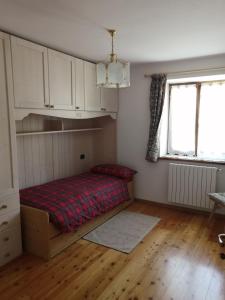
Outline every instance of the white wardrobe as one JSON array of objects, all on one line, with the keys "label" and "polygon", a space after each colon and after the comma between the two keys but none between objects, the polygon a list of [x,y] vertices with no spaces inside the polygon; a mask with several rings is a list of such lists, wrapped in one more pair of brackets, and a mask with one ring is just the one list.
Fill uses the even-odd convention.
[{"label": "white wardrobe", "polygon": [[[118,108],[118,90],[97,88],[96,83],[96,65],[69,55],[5,33],[0,32],[0,164],[0,267],[22,253],[21,238],[19,191],[17,164],[17,150],[15,121],[21,122],[31,114],[44,116],[48,118],[54,118],[74,120],[80,119],[89,120],[93,119],[93,124],[99,128],[88,128],[89,132],[96,132],[101,129],[102,133],[96,133],[95,139],[100,141],[97,143],[107,150],[106,157],[113,156],[115,147],[114,134],[110,135],[111,129],[115,132],[115,122],[108,121],[109,115],[115,121]],[[83,149],[81,153],[89,154],[88,147]],[[100,120],[94,120],[102,117],[105,122],[102,126]],[[90,136],[89,140],[94,142],[94,137]],[[90,156],[99,156],[97,152]],[[107,142],[109,137],[112,142]],[[84,132],[88,131],[85,126]]]},{"label": "white wardrobe", "polygon": [[17,173],[15,123],[13,116],[13,98],[11,57],[10,48],[10,36],[0,32],[0,266],[3,265],[14,258],[18,256],[22,253],[21,241],[20,212]]}]

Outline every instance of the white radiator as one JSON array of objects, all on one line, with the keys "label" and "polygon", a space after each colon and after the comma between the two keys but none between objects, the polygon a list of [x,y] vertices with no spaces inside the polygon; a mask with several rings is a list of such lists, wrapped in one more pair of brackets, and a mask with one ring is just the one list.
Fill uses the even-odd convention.
[{"label": "white radiator", "polygon": [[168,201],[170,202],[202,208],[212,208],[212,201],[209,200],[208,193],[215,192],[216,180],[216,174],[218,169],[215,167],[209,167],[190,165],[179,164],[169,163],[168,194]]}]

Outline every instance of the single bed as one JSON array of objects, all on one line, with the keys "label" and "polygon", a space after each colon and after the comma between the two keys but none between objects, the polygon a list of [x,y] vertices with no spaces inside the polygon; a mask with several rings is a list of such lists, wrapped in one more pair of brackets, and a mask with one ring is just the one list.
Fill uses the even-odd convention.
[{"label": "single bed", "polygon": [[92,172],[88,172],[75,176],[58,180],[45,184],[25,189],[20,191],[23,239],[24,248],[28,252],[48,260],[76,241],[102,223],[129,205],[133,200],[133,181],[129,181],[113,176],[102,174],[96,174]]}]

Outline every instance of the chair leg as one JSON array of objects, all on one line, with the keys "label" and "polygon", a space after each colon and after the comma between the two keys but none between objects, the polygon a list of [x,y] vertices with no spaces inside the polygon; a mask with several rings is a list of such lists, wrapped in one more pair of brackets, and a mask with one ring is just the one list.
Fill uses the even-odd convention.
[{"label": "chair leg", "polygon": [[208,219],[208,225],[210,223],[216,210],[218,207],[217,203],[214,203],[214,206],[211,213],[210,214],[210,215]]},{"label": "chair leg", "polygon": [[219,234],[218,236],[219,244],[223,247],[225,244],[225,234]]}]

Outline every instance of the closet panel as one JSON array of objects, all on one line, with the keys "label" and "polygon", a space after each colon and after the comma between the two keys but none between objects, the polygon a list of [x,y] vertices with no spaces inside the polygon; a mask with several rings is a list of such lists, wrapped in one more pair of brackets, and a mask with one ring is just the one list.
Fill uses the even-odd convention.
[{"label": "closet panel", "polygon": [[[72,176],[90,170],[94,163],[93,145],[96,134],[95,132],[80,133],[64,133],[37,135],[17,136],[19,179],[20,189],[48,182],[61,178]],[[37,116],[33,115],[26,118],[22,121],[17,121],[17,132],[23,132],[42,131],[46,130],[46,124],[50,125],[47,123],[56,120],[53,118],[47,118],[43,116]],[[73,120],[65,119],[64,124],[66,129],[77,128],[89,128],[94,126],[92,119],[88,120]],[[81,154],[85,154],[85,159],[80,159]]]},{"label": "closet panel", "polygon": [[0,195],[5,194],[14,193],[17,198],[18,192],[18,179],[16,149],[15,126],[15,122],[13,118],[13,92],[12,73],[12,69],[10,47],[10,38],[7,34],[0,32],[0,159],[1,163],[0,176]]},{"label": "closet panel", "polygon": [[53,178],[52,147],[52,139],[48,136],[43,135],[39,136],[31,136],[19,137],[17,138],[18,152],[18,160],[19,164],[18,164],[20,172],[19,173],[19,184],[21,189],[24,188],[37,185],[51,181],[55,178]]},{"label": "closet panel", "polygon": [[[62,134],[64,135],[58,134],[53,136],[53,151],[54,177],[55,179],[72,176],[76,174],[79,174],[83,172],[89,171],[91,166],[93,165],[93,139],[92,134],[84,133],[86,134],[80,134],[74,133],[76,134]],[[80,157],[81,153],[85,155],[85,159],[81,161]]]},{"label": "closet panel", "polygon": [[76,110],[84,110],[85,108],[85,88],[84,79],[85,81],[84,74],[84,61],[79,59],[75,59],[75,69],[76,77],[75,75],[76,87]]},{"label": "closet panel", "polygon": [[117,112],[118,110],[118,89],[116,88],[101,88],[101,111],[113,112]]},{"label": "closet panel", "polygon": [[[19,184],[20,188],[24,188],[44,183],[53,180],[53,169],[52,146],[52,136],[40,135],[36,135],[32,136],[17,136],[17,148],[19,175]],[[41,116],[34,116],[23,119],[23,121],[17,121],[17,132],[44,131],[44,118]]]},{"label": "closet panel", "polygon": [[74,58],[70,56],[60,52],[49,49],[48,48],[49,70],[49,77],[50,99],[50,107],[56,109],[60,109],[71,110],[75,109],[75,72],[74,68],[76,67],[74,62]]},{"label": "closet panel", "polygon": [[[20,214],[17,172],[16,152],[15,129],[15,123],[13,117],[13,96],[12,73],[10,46],[10,40],[8,35],[0,32],[0,161],[1,165],[0,170],[0,224],[3,225],[6,219],[6,226],[1,230],[0,237],[0,266],[5,264],[17,256],[21,254],[22,250],[20,230]],[[17,216],[17,221],[12,228],[8,226],[10,222],[12,213]],[[14,242],[11,244],[11,239]]]},{"label": "closet panel", "polygon": [[100,111],[101,109],[101,105],[100,88],[97,87],[97,80],[96,65],[93,63],[86,62],[84,63],[85,69],[85,110],[90,111]]},{"label": "closet panel", "polygon": [[15,108],[43,108],[49,105],[48,80],[48,69],[47,52],[47,48],[41,46],[37,44],[12,36],[11,37],[12,64],[13,68],[13,80],[14,88]]},{"label": "closet panel", "polygon": [[[100,118],[83,120],[77,120],[63,119],[63,125],[65,129],[92,128],[103,128],[103,130],[82,132],[83,133],[73,132],[56,133],[52,134],[17,136],[19,175],[20,188],[28,187],[79,174],[90,170],[93,165],[101,163],[116,163],[116,121],[109,117],[105,116]],[[21,121],[17,121],[17,132],[45,131],[51,124],[56,126],[60,119],[52,118],[41,116],[32,115]],[[82,159],[81,154],[86,156]]]},{"label": "closet panel", "polygon": [[8,105],[7,88],[6,90],[7,82],[6,74],[5,53],[5,42],[3,38],[2,40],[0,34],[0,156],[1,168],[2,172],[0,174],[0,192],[3,193],[13,187],[12,168],[11,148],[10,133],[10,129],[9,110]]}]

